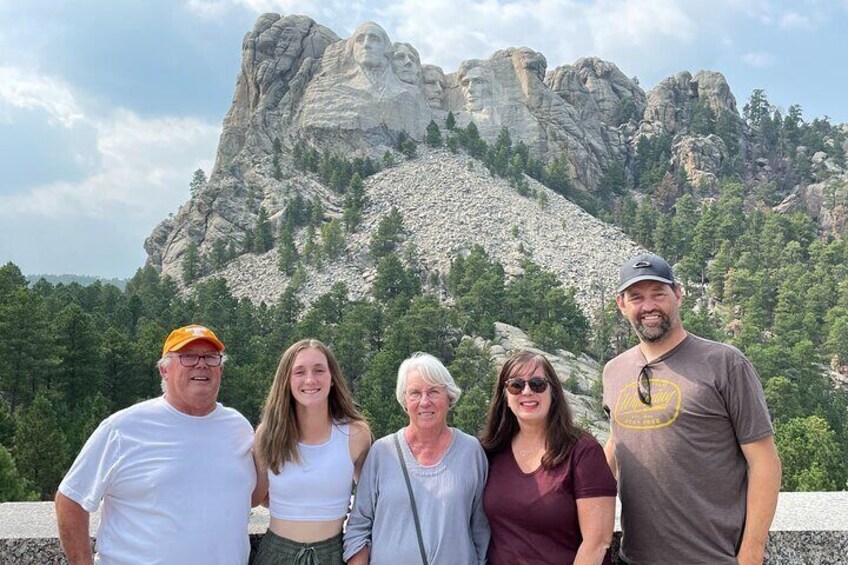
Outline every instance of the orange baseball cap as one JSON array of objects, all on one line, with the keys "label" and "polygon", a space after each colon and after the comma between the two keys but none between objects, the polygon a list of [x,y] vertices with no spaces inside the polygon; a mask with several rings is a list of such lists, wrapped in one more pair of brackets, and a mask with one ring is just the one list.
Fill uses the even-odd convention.
[{"label": "orange baseball cap", "polygon": [[218,351],[223,351],[225,347],[223,343],[218,339],[214,332],[208,328],[200,325],[188,325],[172,331],[165,341],[162,353],[163,356],[169,352],[176,351],[197,340],[204,340],[208,341],[214,345]]}]

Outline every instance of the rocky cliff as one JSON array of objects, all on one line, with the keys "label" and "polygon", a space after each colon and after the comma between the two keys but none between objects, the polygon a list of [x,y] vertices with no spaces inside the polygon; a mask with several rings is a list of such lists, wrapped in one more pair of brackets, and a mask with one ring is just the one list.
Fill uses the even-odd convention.
[{"label": "rocky cliff", "polygon": [[[405,134],[420,142],[431,119],[444,131],[450,113],[461,128],[473,121],[483,138],[493,143],[504,127],[542,163],[564,157],[574,187],[592,194],[610,163],[622,163],[630,177],[640,140],[662,134],[675,138],[670,162],[695,182],[710,185],[730,152],[719,137],[690,134],[695,109],[706,106],[739,122],[735,100],[724,78],[716,72],[680,73],[646,93],[612,63],[589,57],[549,70],[544,55],[524,47],[499,50],[487,59],[464,60],[453,73],[422,62],[414,46],[393,40],[377,23],[365,22],[346,40],[307,17],[264,14],[245,37],[234,99],[224,122],[214,170],[206,186],[170,218],[158,225],[145,243],[149,262],[177,280],[190,243],[196,245],[201,255],[209,256],[216,241],[239,242],[255,227],[260,207],[276,226],[286,204],[298,195],[321,200],[330,218],[341,216],[342,199],[311,175],[295,169],[291,156],[296,145],[347,156],[381,158]],[[621,232],[592,217],[566,199],[526,178],[537,199],[520,196],[505,180],[493,177],[479,162],[444,151],[425,151],[421,157],[392,166],[365,181],[370,202],[359,230],[348,236],[343,258],[309,272],[307,288],[319,293],[336,280],[344,280],[354,295],[367,296],[374,269],[364,250],[380,217],[394,204],[401,210],[425,271],[445,273],[452,257],[478,242],[514,273],[526,257],[555,272],[566,285],[576,285],[580,302],[587,308],[613,289],[617,264],[637,249]],[[213,276],[226,276],[236,294],[273,302],[288,282],[276,267],[273,251],[263,254],[244,253]],[[744,128],[739,128],[739,143],[744,148]]]}]

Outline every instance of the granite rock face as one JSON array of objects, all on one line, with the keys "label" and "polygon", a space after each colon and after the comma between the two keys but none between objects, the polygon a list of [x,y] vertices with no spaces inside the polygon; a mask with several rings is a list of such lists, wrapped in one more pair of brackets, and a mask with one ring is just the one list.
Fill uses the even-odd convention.
[{"label": "granite rock face", "polygon": [[779,212],[784,213],[796,211],[802,211],[808,214],[820,225],[823,232],[838,238],[843,234],[848,233],[848,174],[844,173],[832,177],[825,181],[804,186],[797,186],[775,209]]},{"label": "granite rock face", "polygon": [[672,146],[672,165],[677,169],[682,168],[685,172],[690,183],[696,186],[716,187],[722,164],[727,157],[727,151],[724,141],[718,136],[712,134],[707,136],[693,135],[679,136]]},{"label": "granite rock face", "polygon": [[[587,57],[549,71],[544,55],[524,47],[499,50],[487,59],[464,60],[453,73],[423,62],[414,46],[392,38],[375,22],[362,23],[346,40],[308,17],[263,14],[244,39],[241,66],[231,107],[224,120],[215,167],[206,186],[171,217],[160,222],[145,243],[149,263],[179,281],[187,249],[194,243],[201,256],[209,257],[216,242],[241,247],[263,208],[277,232],[280,214],[294,196],[320,199],[329,218],[341,216],[343,200],[309,175],[294,169],[291,154],[298,145],[349,157],[382,158],[404,132],[420,142],[431,119],[444,130],[449,111],[460,127],[473,121],[484,138],[493,143],[502,129],[507,127],[514,143],[522,141],[539,160],[566,159],[574,186],[592,192],[610,162],[632,164],[639,136],[665,133],[677,136],[674,166],[684,168],[691,179],[713,179],[726,155],[717,137],[685,139],[693,99],[701,97],[715,108],[736,111],[734,98],[719,73],[678,74],[646,95],[635,81],[626,77],[613,63]],[[526,179],[543,204],[517,195],[507,182],[491,176],[480,164],[444,151],[423,151],[423,157],[380,172],[366,182],[370,203],[358,232],[347,236],[347,255],[307,277],[306,300],[328,290],[333,280],[345,280],[353,296],[369,296],[374,270],[364,251],[381,215],[394,204],[403,212],[425,269],[446,272],[453,257],[478,242],[515,274],[526,256],[557,273],[566,285],[575,285],[583,305],[595,304],[591,293],[610,291],[618,263],[638,249],[628,238],[534,181]],[[216,274],[227,278],[235,294],[275,302],[288,281],[277,269],[274,250],[262,255],[244,253]]]},{"label": "granite rock face", "polygon": [[[335,282],[344,282],[353,298],[369,297],[376,267],[368,255],[368,244],[381,219],[394,206],[402,214],[408,234],[406,246],[416,248],[425,281],[432,274],[447,275],[453,257],[467,253],[475,245],[480,245],[512,275],[521,274],[523,261],[528,258],[554,273],[566,286],[575,286],[577,299],[590,314],[602,298],[611,296],[617,281],[619,264],[641,250],[620,231],[597,219],[569,201],[533,180],[527,179],[537,199],[520,196],[505,179],[493,177],[481,164],[442,149],[434,150],[421,147],[417,158],[384,170],[366,179],[364,184],[370,204],[364,211],[361,225],[356,232],[346,235],[346,252],[333,262],[325,261],[320,267],[306,266],[306,278],[300,294],[307,302],[328,291]],[[276,249],[263,254],[246,253],[213,275],[226,278],[234,295],[268,303],[275,302],[290,279],[277,268]],[[289,171],[291,177],[278,181],[271,180],[262,190],[274,194],[263,201],[273,220],[280,214],[287,198],[294,193],[320,196],[329,217],[341,216],[341,199],[311,178]],[[178,279],[182,257],[175,257],[163,267],[163,272]],[[295,237],[299,251],[305,245],[303,229]],[[250,214],[245,208],[227,208],[227,214]],[[227,201],[238,200],[235,187],[228,187]],[[208,248],[205,242],[200,247],[202,252]],[[173,221],[182,221],[179,214]]]},{"label": "granite rock face", "polygon": [[726,111],[738,117],[735,99],[724,77],[720,73],[708,71],[700,71],[693,77],[687,70],[662,81],[647,94],[647,102],[642,121],[661,125],[665,131],[672,134],[685,133],[691,116],[693,105],[697,100],[707,104],[716,115]]}]

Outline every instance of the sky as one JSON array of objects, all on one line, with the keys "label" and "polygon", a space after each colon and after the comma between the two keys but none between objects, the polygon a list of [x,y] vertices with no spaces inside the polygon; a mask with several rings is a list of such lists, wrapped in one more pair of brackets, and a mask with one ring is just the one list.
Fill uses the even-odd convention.
[{"label": "sky", "polygon": [[447,73],[456,70],[461,60],[489,57],[497,49],[522,45],[544,53],[550,70],[589,55],[611,61],[646,90],[679,71],[715,70],[724,74],[741,110],[754,88],[764,89],[770,102],[782,110],[800,103],[806,120],[826,116],[836,123],[848,122],[848,41],[842,37],[848,26],[848,0],[382,0],[370,2],[349,0],[0,0],[0,265],[12,260],[25,274],[76,274],[128,278],[146,261],[143,242],[157,224],[188,199],[191,175],[198,168],[211,171],[223,119],[230,106],[240,65],[242,39],[261,13],[306,14],[345,38],[364,20],[380,23],[393,40],[415,44],[424,63],[439,64]]}]

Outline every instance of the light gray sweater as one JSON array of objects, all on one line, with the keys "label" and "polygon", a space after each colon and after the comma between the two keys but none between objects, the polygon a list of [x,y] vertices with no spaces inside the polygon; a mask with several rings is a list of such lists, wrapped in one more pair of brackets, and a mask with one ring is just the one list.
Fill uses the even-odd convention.
[{"label": "light gray sweater", "polygon": [[491,532],[482,507],[482,497],[488,470],[487,460],[478,440],[452,427],[453,439],[441,461],[434,466],[422,466],[413,456],[401,430],[374,443],[364,464],[344,539],[344,559],[348,560],[365,546],[370,545],[370,565],[421,564],[421,558],[407,489],[393,438],[398,435],[415,497],[426,552],[430,565],[484,565]]}]

